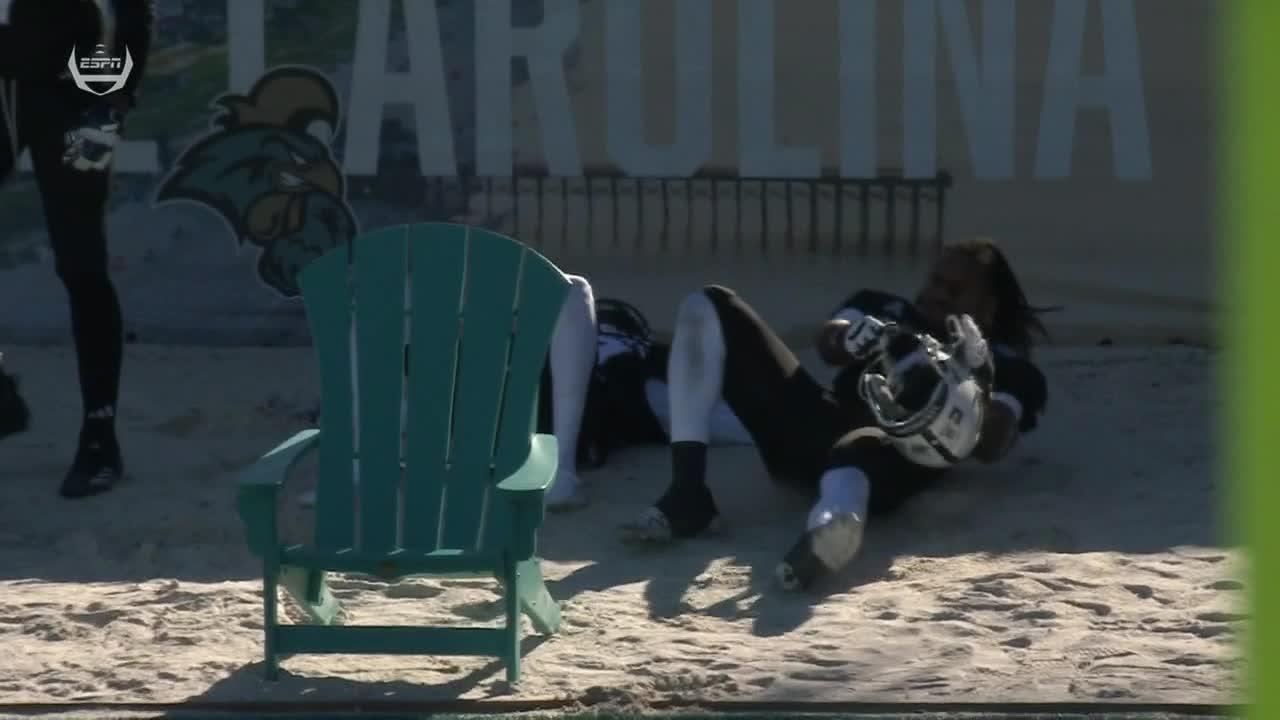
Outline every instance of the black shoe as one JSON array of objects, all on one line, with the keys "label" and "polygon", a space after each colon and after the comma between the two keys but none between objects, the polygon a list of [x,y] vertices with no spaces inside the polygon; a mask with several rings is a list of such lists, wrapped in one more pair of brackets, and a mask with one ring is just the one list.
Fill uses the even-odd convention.
[{"label": "black shoe", "polygon": [[856,514],[837,515],[825,524],[805,532],[788,552],[775,569],[776,579],[784,589],[794,591],[807,590],[824,577],[840,570],[848,564],[861,548],[864,524]]},{"label": "black shoe", "polygon": [[631,543],[656,545],[668,543],[674,540],[719,534],[723,531],[724,525],[718,512],[713,509],[710,513],[698,516],[680,515],[683,520],[675,521],[662,510],[659,504],[647,508],[635,518],[623,524],[621,528],[623,541]]},{"label": "black shoe", "polygon": [[123,462],[119,449],[112,443],[89,442],[81,444],[71,467],[64,478],[59,493],[65,498],[81,498],[95,495],[111,490],[123,475]]},{"label": "black shoe", "polygon": [[29,427],[30,417],[29,408],[19,393],[17,377],[8,375],[0,366],[0,439],[26,431]]},{"label": "black shoe", "polygon": [[690,538],[715,529],[719,516],[719,512],[710,489],[703,484],[690,487],[671,488],[652,506],[665,520],[673,536],[677,538]]},{"label": "black shoe", "polygon": [[651,513],[651,520],[664,520],[672,536],[679,538],[688,538],[704,533],[713,527],[719,516],[718,509],[706,481],[708,444],[699,442],[678,441],[671,444],[672,472],[672,482],[664,494],[654,505],[656,513]]},{"label": "black shoe", "polygon": [[705,482],[708,444],[698,442],[679,441],[671,443],[672,461],[672,481],[663,496],[637,518],[623,526],[624,535],[628,540],[647,542],[666,542],[676,538],[689,538],[718,529],[719,514],[711,492]]}]

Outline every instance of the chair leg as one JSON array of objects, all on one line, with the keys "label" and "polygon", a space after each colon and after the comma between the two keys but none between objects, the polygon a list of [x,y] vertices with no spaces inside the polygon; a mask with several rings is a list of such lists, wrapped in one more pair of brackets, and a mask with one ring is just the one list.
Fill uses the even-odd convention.
[{"label": "chair leg", "polygon": [[277,681],[279,675],[278,658],[276,648],[277,608],[278,604],[277,592],[278,582],[278,569],[273,561],[269,561],[264,564],[263,604],[264,612],[264,648],[265,656],[264,671],[265,679],[269,681]]},{"label": "chair leg", "polygon": [[516,590],[523,610],[529,616],[534,628],[540,634],[549,635],[557,633],[560,625],[560,607],[551,596],[546,587],[539,560],[535,558],[518,563]]},{"label": "chair leg", "polygon": [[513,684],[519,682],[521,670],[521,626],[522,622],[520,596],[518,589],[520,565],[509,561],[504,569],[504,600],[508,639],[505,661],[507,681]]}]

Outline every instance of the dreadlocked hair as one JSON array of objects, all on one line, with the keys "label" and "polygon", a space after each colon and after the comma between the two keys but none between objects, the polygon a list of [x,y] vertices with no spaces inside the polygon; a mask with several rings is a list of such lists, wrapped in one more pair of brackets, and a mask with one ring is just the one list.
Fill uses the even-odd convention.
[{"label": "dreadlocked hair", "polygon": [[1038,308],[1030,304],[1013,270],[1004,254],[992,238],[979,237],[946,246],[946,252],[960,253],[971,258],[986,268],[989,287],[996,300],[996,308],[990,331],[991,339],[1025,353],[1029,351],[1034,341],[1033,336],[1037,335],[1047,340],[1050,335],[1038,315],[1058,308]]}]

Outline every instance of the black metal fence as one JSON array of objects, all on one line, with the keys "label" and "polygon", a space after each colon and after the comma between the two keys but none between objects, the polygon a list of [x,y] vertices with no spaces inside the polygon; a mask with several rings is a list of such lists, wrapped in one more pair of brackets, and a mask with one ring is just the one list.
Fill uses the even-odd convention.
[{"label": "black metal fence", "polygon": [[899,170],[885,168],[872,178],[844,178],[832,171],[816,179],[739,178],[734,170],[705,169],[692,177],[630,177],[611,167],[592,167],[576,177],[551,176],[543,166],[521,166],[509,177],[419,177],[420,187],[405,187],[406,176],[397,183],[397,193],[424,193],[429,219],[466,218],[514,235],[538,248],[550,244],[606,255],[663,255],[699,251],[714,254],[751,254],[801,256],[881,254],[916,256],[935,253],[945,238],[946,195],[953,178],[945,171],[928,178],[905,178]]}]

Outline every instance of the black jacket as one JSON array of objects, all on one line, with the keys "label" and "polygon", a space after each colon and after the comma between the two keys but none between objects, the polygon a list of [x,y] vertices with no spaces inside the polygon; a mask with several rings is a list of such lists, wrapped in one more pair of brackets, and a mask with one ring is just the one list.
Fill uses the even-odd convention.
[{"label": "black jacket", "polygon": [[127,49],[133,61],[133,67],[125,87],[121,91],[133,105],[136,101],[136,89],[144,75],[152,44],[155,13],[153,0],[10,0],[8,18],[0,18],[0,75],[30,82],[64,82],[68,59],[73,49],[81,56],[88,55],[97,44],[104,42],[110,22],[104,22],[104,11],[114,18],[113,53],[122,56]]}]

